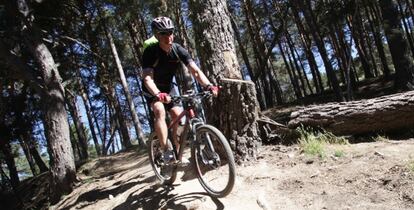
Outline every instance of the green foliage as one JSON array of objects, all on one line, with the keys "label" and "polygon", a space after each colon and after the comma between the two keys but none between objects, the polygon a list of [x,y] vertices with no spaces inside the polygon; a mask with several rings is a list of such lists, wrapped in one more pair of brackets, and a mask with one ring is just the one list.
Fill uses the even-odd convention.
[{"label": "green foliage", "polygon": [[319,133],[318,136],[321,140],[327,143],[332,144],[337,144],[344,145],[349,144],[348,140],[344,137],[340,137],[336,136],[330,132],[326,132],[322,133]]},{"label": "green foliage", "polygon": [[[314,131],[314,130],[303,128],[305,127],[301,127],[297,129],[301,135],[300,140],[299,138],[299,143],[305,154],[314,155],[315,155],[322,158],[326,156],[326,153],[324,148],[326,144],[338,144],[342,145],[344,144],[348,144],[348,140],[343,137],[338,137],[329,132]],[[335,151],[334,155],[338,157],[337,155],[342,156],[345,154],[341,151]]]},{"label": "green foliage", "polygon": [[385,142],[389,141],[389,138],[387,136],[383,135],[378,135],[372,138],[372,140],[376,142]]},{"label": "green foliage", "polygon": [[345,152],[342,150],[335,150],[334,152],[334,156],[339,158],[340,157],[341,157],[345,156]]},{"label": "green foliage", "polygon": [[314,155],[315,155],[322,158],[325,157],[324,144],[325,143],[319,140],[313,135],[309,135],[308,138],[301,139],[300,144],[305,154]]},{"label": "green foliage", "polygon": [[412,160],[410,160],[408,164],[408,168],[413,174],[414,172],[414,159]]}]

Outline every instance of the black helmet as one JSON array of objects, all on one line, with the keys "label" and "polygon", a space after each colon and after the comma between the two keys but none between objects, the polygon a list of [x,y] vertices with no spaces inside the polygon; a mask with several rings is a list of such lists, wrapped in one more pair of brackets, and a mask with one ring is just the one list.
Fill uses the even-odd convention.
[{"label": "black helmet", "polygon": [[154,19],[153,20],[151,24],[152,30],[154,34],[160,32],[173,31],[174,29],[174,25],[171,19],[167,17],[158,17]]}]

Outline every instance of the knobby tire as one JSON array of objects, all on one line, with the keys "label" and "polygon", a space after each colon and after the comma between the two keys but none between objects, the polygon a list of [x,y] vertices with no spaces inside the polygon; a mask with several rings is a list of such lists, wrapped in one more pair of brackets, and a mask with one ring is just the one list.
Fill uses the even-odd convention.
[{"label": "knobby tire", "polygon": [[[152,132],[148,140],[148,153],[150,161],[150,163],[154,172],[156,176],[161,182],[163,184],[167,185],[171,185],[175,182],[177,175],[177,165],[175,164],[170,165],[169,167],[172,167],[170,177],[165,177],[161,175],[161,168],[156,165],[155,159],[158,152],[160,152],[160,144],[155,132]],[[171,143],[169,139],[167,139],[167,143]]]},{"label": "knobby tire", "polygon": [[[196,138],[197,143],[192,148],[191,152],[193,160],[195,164],[195,168],[198,179],[203,188],[208,192],[211,196],[220,198],[228,195],[232,190],[234,186],[235,180],[235,163],[233,154],[229,144],[227,140],[223,134],[216,128],[210,125],[202,125],[196,129]],[[216,168],[212,166],[210,168],[209,164],[204,164],[202,157],[203,149],[203,145],[205,143],[203,135],[208,134],[213,141],[214,150],[220,153],[221,163],[226,166],[219,166]],[[225,183],[224,187],[220,187],[217,189],[213,186],[213,182],[215,182],[220,183],[220,182]],[[218,176],[214,180],[207,177],[210,173],[218,175],[211,175],[214,176]],[[223,170],[228,170],[228,175],[220,175],[221,172],[226,172]]]}]

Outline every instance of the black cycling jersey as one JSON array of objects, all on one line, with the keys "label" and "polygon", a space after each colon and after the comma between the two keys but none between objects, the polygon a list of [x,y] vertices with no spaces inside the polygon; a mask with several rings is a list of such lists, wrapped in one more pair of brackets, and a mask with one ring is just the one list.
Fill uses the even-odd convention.
[{"label": "black cycling jersey", "polygon": [[[152,68],[153,70],[153,78],[154,82],[157,86],[160,91],[168,93],[171,91],[173,78],[176,73],[178,68],[180,64],[180,59],[187,66],[192,59],[187,50],[177,43],[173,43],[173,49],[168,53],[161,49],[158,43],[147,47],[144,51],[143,56],[143,69]],[[143,84],[143,90],[147,92],[147,88]]]}]

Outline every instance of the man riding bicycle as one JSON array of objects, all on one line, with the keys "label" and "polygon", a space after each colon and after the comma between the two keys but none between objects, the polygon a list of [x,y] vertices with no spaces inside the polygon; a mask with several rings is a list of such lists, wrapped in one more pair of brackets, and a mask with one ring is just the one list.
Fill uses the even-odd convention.
[{"label": "man riding bicycle", "polygon": [[[204,74],[196,64],[189,54],[187,50],[177,43],[173,43],[174,37],[173,33],[175,28],[171,19],[167,17],[158,17],[152,20],[151,27],[153,33],[158,42],[145,48],[143,55],[143,91],[146,92],[145,96],[147,101],[150,105],[154,115],[154,129],[160,141],[160,145],[164,152],[162,159],[166,164],[173,159],[173,151],[168,149],[167,142],[168,130],[166,122],[166,110],[169,111],[172,121],[178,117],[181,111],[180,107],[171,101],[170,93],[173,89],[173,78],[180,66],[180,61],[184,63],[198,82],[206,89],[212,91],[213,95],[217,97],[218,91],[218,87],[212,85]],[[173,140],[178,151],[179,143],[177,137],[177,125],[173,129]]]}]

